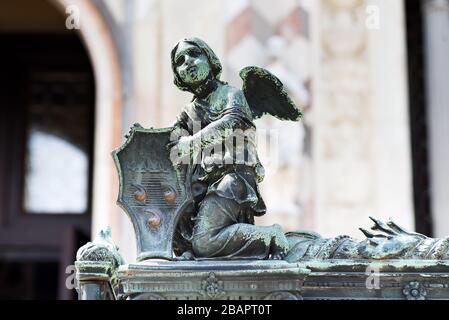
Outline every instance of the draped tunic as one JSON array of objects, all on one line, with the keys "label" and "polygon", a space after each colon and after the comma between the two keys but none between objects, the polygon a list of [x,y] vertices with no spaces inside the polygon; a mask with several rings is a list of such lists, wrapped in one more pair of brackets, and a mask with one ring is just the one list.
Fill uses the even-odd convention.
[{"label": "draped tunic", "polygon": [[252,114],[242,91],[226,84],[219,86],[203,99],[197,97],[187,105],[177,119],[175,126],[185,129],[193,139],[193,150],[195,162],[192,177],[192,191],[195,202],[195,208],[192,213],[194,225],[186,226],[181,231],[183,238],[193,244],[195,253],[205,258],[212,257],[240,258],[248,256],[250,258],[268,258],[270,240],[264,227],[254,227],[254,216],[260,216],[266,213],[266,206],[259,192],[258,184],[263,178],[264,171],[257,154],[255,134],[256,128],[253,122]]}]

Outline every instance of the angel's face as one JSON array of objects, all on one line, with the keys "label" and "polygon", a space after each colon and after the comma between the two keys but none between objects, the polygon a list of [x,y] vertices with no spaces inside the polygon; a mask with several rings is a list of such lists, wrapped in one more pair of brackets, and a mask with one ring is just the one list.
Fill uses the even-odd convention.
[{"label": "angel's face", "polygon": [[191,87],[193,87],[202,83],[207,79],[211,70],[208,59],[201,49],[189,43],[185,42],[181,42],[178,47],[174,58],[174,62],[176,70],[183,83]]}]

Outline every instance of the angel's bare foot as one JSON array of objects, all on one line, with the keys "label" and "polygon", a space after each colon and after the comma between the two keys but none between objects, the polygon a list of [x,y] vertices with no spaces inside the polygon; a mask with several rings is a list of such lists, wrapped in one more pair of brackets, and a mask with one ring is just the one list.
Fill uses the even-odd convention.
[{"label": "angel's bare foot", "polygon": [[276,250],[272,252],[269,258],[271,260],[283,260],[285,258],[286,254],[286,252],[281,250]]},{"label": "angel's bare foot", "polygon": [[182,254],[182,255],[175,258],[176,261],[188,261],[195,260],[194,254],[191,251],[187,251]]},{"label": "angel's bare foot", "polygon": [[284,259],[287,254],[289,247],[289,245],[287,239],[284,234],[281,226],[276,224],[277,225],[273,225],[273,235],[269,259],[276,260],[280,260]]},{"label": "angel's bare foot", "polygon": [[287,248],[283,245],[285,244],[280,244],[280,242],[276,243],[276,240],[272,245],[269,259],[274,260],[283,260],[287,254]]}]

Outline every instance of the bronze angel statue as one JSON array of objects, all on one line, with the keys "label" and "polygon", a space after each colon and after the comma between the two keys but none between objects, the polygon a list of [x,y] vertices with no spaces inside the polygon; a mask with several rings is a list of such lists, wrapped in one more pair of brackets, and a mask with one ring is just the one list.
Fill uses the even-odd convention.
[{"label": "bronze angel statue", "polygon": [[[382,232],[377,234],[361,229],[367,238],[361,241],[345,236],[325,238],[311,231],[297,231],[284,234],[280,225],[258,226],[254,225],[254,217],[265,215],[266,207],[257,187],[264,177],[264,169],[259,160],[256,149],[254,120],[267,113],[283,120],[297,121],[303,116],[286,92],[281,82],[267,70],[257,67],[246,67],[239,72],[244,84],[241,90],[220,80],[222,66],[216,55],[205,42],[197,38],[188,38],[178,42],[171,52],[171,61],[175,84],[179,89],[193,93],[193,99],[184,109],[173,126],[172,139],[168,146],[172,161],[176,166],[186,160],[190,165],[193,205],[179,220],[174,240],[174,249],[177,259],[282,259],[292,262],[308,259],[394,259],[411,257],[415,259],[447,259],[449,254],[449,237],[442,239],[433,239],[417,233],[407,231],[391,221],[386,223],[372,218],[375,224],[372,230]],[[235,138],[244,137],[236,143]]]},{"label": "bronze angel statue", "polygon": [[[184,158],[196,159],[192,172],[192,191],[195,204],[190,213],[181,219],[175,241],[176,253],[186,258],[223,258],[282,259],[288,251],[288,242],[279,225],[267,226],[254,226],[254,216],[260,216],[266,213],[266,206],[259,192],[258,183],[262,181],[264,176],[264,169],[257,156],[254,120],[265,114],[269,114],[283,120],[298,121],[301,117],[301,113],[285,91],[281,82],[267,70],[256,67],[247,67],[239,72],[244,84],[241,90],[220,80],[222,66],[217,56],[205,42],[197,38],[187,38],[178,42],[170,53],[175,85],[180,89],[193,94],[193,99],[184,109],[178,117],[174,127],[175,137],[168,147],[175,156],[173,161],[178,164]],[[236,132],[244,133],[239,146],[235,146]]]}]

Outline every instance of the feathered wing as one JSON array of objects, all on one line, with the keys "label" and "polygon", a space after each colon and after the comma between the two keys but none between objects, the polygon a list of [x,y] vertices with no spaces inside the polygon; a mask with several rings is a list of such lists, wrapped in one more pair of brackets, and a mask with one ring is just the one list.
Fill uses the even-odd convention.
[{"label": "feathered wing", "polygon": [[302,113],[289,96],[280,80],[267,70],[259,67],[251,66],[243,68],[240,72],[240,76],[243,81],[243,85],[242,89],[253,115],[254,119],[260,118],[265,114],[269,114],[279,119],[284,120],[298,121],[302,117]]}]

